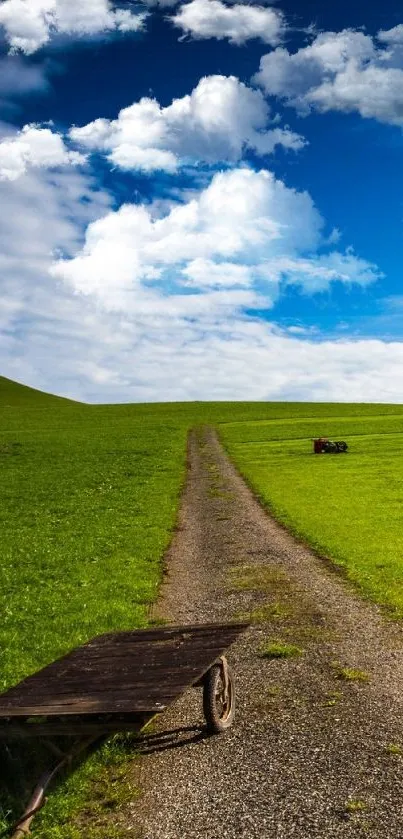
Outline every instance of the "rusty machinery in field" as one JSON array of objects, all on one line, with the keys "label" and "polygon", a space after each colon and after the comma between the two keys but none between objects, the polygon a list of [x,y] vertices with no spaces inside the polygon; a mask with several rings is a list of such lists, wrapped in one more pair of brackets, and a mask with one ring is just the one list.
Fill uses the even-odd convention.
[{"label": "rusty machinery in field", "polygon": [[343,453],[347,451],[348,447],[347,443],[343,441],[332,441],[325,437],[313,439],[313,450],[315,454],[328,453]]}]

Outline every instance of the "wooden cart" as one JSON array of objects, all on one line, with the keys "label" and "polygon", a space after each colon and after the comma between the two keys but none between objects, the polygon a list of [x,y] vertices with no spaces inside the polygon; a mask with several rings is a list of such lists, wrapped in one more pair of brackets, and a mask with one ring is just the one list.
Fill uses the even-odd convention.
[{"label": "wooden cart", "polygon": [[[235,713],[235,692],[233,675],[223,653],[247,627],[246,623],[213,623],[178,626],[166,626],[143,630],[109,633],[97,637],[29,677],[0,696],[0,737],[48,737],[77,735],[84,745],[106,734],[119,731],[140,731],[152,718],[161,713],[191,686],[201,686],[203,690],[203,706],[208,731],[218,734],[231,726]],[[45,786],[72,756],[63,754],[58,763],[41,779],[27,808],[14,833],[15,837],[26,835],[33,815],[42,804]]]}]

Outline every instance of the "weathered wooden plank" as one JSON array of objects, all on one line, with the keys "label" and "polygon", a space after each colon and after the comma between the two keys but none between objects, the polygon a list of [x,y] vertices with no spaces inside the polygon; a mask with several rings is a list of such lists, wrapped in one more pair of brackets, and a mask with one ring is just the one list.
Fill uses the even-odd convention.
[{"label": "weathered wooden plank", "polygon": [[[78,685],[86,684],[86,690],[90,690],[94,686],[108,686],[112,689],[118,685],[122,688],[127,687],[148,686],[153,683],[166,682],[178,684],[186,684],[193,679],[193,674],[200,672],[215,660],[215,650],[208,650],[206,656],[198,656],[192,661],[184,661],[179,659],[166,662],[151,662],[139,668],[135,666],[135,662],[128,666],[121,660],[112,659],[101,666],[85,666],[73,672],[67,670],[51,680],[51,686],[52,694],[67,693]],[[0,698],[0,707],[4,704],[5,700],[11,700],[13,696],[27,695],[44,693],[48,696],[50,687],[50,681],[43,672],[42,678],[30,677],[24,682],[11,689]]]},{"label": "weathered wooden plank", "polygon": [[86,659],[79,661],[73,661],[59,669],[42,671],[27,678],[19,685],[40,683],[44,677],[48,679],[64,679],[70,677],[74,678],[79,674],[109,671],[112,665],[114,672],[119,675],[119,669],[142,671],[148,671],[160,668],[175,669],[183,664],[185,666],[202,661],[219,654],[221,651],[217,646],[213,647],[208,646],[205,650],[188,651],[181,654],[174,654],[163,656],[151,655],[140,659],[135,656],[128,656],[112,655],[106,658]]},{"label": "weathered wooden plank", "polygon": [[62,681],[93,674],[100,677],[105,673],[114,672],[118,678],[123,671],[130,672],[134,671],[152,675],[153,671],[174,670],[179,667],[196,666],[215,656],[219,651],[216,646],[207,645],[196,651],[191,648],[162,656],[157,654],[153,651],[150,655],[139,660],[135,655],[122,656],[120,655],[91,659],[84,658],[80,661],[74,660],[63,662],[63,666],[55,667],[51,665],[26,679],[10,691],[21,690],[31,685],[38,685],[46,680],[47,684],[50,677],[54,680]]},{"label": "weathered wooden plank", "polygon": [[[49,709],[69,705],[90,702],[96,702],[99,707],[107,708],[108,712],[113,712],[118,703],[122,701],[129,706],[128,710],[137,711],[139,707],[143,708],[144,704],[148,707],[158,702],[165,705],[199,678],[199,672],[194,670],[187,682],[179,684],[175,681],[167,682],[162,686],[144,683],[139,685],[135,683],[123,686],[119,689],[105,689],[101,686],[94,686],[91,691],[78,688],[69,694],[63,693],[49,695],[45,693],[38,696],[34,694],[15,697],[11,697],[9,702],[4,702],[0,709],[0,716],[7,716],[11,714],[24,711],[28,716],[33,712],[27,708],[47,708],[46,713],[51,713]],[[52,713],[58,713],[55,709]]]},{"label": "weathered wooden plank", "polygon": [[[188,625],[163,626],[139,630],[132,630],[106,633],[91,640],[86,642],[86,646],[95,645],[106,642],[110,639],[114,639],[118,636],[123,640],[126,638],[139,642],[143,640],[149,640],[153,642],[182,634],[190,635],[214,633],[213,634],[239,629],[241,623],[234,622],[230,623],[204,623]],[[245,628],[248,625],[244,624]]]},{"label": "weathered wooden plank", "polygon": [[[225,637],[208,639],[211,643],[207,643],[207,639],[200,640],[200,644],[197,643],[197,639],[192,639],[185,647],[182,645],[164,649],[148,642],[141,650],[136,643],[130,648],[125,649],[124,640],[115,636],[115,642],[111,649],[102,651],[98,649],[98,645],[92,648],[88,644],[73,651],[57,661],[50,664],[37,673],[30,676],[19,684],[23,684],[30,680],[42,678],[43,674],[50,675],[56,673],[61,676],[77,667],[91,666],[93,661],[97,666],[103,660],[109,662],[112,655],[117,658],[122,659],[126,658],[135,662],[136,666],[145,666],[162,661],[172,655],[178,658],[184,657],[188,649],[194,659],[197,652],[203,655],[214,652],[216,648],[224,649],[224,644],[231,640]],[[239,630],[235,633],[231,631],[231,637],[239,635]]]},{"label": "weathered wooden plank", "polygon": [[131,683],[118,687],[114,685],[105,688],[98,685],[87,686],[82,684],[73,686],[71,691],[55,693],[50,691],[46,692],[16,695],[6,699],[0,707],[0,715],[7,715],[15,709],[33,705],[57,705],[79,701],[82,699],[92,701],[96,699],[102,700],[112,705],[121,699],[134,705],[140,697],[148,701],[155,698],[163,700],[167,697],[173,695],[178,695],[201,676],[200,671],[193,671],[185,682],[180,682],[176,680],[166,681],[164,686],[147,683]]},{"label": "weathered wooden plank", "polygon": [[210,653],[220,652],[225,649],[224,644],[215,643],[208,639],[204,645],[173,648],[169,650],[160,650],[156,648],[144,650],[139,656],[137,649],[122,651],[119,647],[106,653],[99,653],[61,660],[58,667],[54,666],[56,662],[28,677],[20,684],[42,678],[42,674],[57,674],[61,676],[70,672],[74,672],[79,668],[92,667],[101,668],[103,663],[108,664],[112,661],[117,661],[122,664],[145,668],[153,664],[158,665],[171,661],[194,660],[207,657]]},{"label": "weathered wooden plank", "polygon": [[2,718],[29,717],[43,717],[52,716],[63,717],[67,715],[97,714],[144,713],[161,713],[177,696],[177,692],[167,697],[167,702],[157,700],[149,700],[139,697],[138,701],[134,702],[120,698],[109,705],[107,701],[88,700],[88,698],[75,702],[48,705],[44,704],[36,705],[35,704],[7,709],[1,713]]},{"label": "weathered wooden plank", "polygon": [[112,633],[98,637],[49,665],[0,696],[0,717],[10,717],[76,714],[134,712],[160,712],[187,688],[201,677],[216,659],[236,638],[248,624],[201,624],[176,627],[158,627],[157,629]]},{"label": "weathered wooden plank", "polygon": [[[231,643],[238,635],[232,632],[231,634],[223,634],[219,637],[211,634],[203,636],[197,636],[186,639],[172,639],[162,642],[145,642],[140,645],[128,640],[116,641],[112,644],[89,647],[85,646],[69,654],[65,658],[73,658],[73,660],[88,658],[107,656],[118,650],[122,656],[131,654],[140,657],[144,657],[154,652],[159,655],[167,654],[170,652],[188,649],[196,650],[205,648],[207,646],[217,646],[223,648]],[[48,667],[54,667],[51,663]]]},{"label": "weathered wooden plank", "polygon": [[48,684],[46,691],[46,683],[41,683],[35,690],[27,689],[20,691],[16,688],[2,698],[1,707],[9,703],[10,705],[17,701],[19,697],[29,697],[42,694],[48,697],[62,695],[67,696],[82,692],[87,695],[94,692],[107,690],[112,693],[119,693],[125,689],[137,690],[152,690],[164,692],[164,686],[168,685],[175,687],[179,684],[190,684],[200,671],[199,668],[185,668],[183,674],[160,672],[162,679],[142,679],[136,680],[135,674],[127,675],[120,680],[111,678],[103,680],[78,680],[62,685]]}]

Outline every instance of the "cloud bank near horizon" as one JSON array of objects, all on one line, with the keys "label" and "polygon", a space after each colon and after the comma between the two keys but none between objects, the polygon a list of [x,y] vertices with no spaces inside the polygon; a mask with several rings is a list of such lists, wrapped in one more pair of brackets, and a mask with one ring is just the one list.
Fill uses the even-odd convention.
[{"label": "cloud bank near horizon", "polygon": [[[0,232],[0,271],[6,279],[0,297],[0,347],[4,374],[38,387],[86,401],[143,401],[205,399],[262,399],[400,401],[397,371],[403,360],[403,343],[388,344],[378,340],[322,340],[296,324],[287,331],[252,314],[257,303],[270,307],[285,284],[296,282],[304,293],[313,294],[335,282],[370,284],[378,280],[378,269],[353,254],[323,247],[323,221],[308,194],[289,189],[268,172],[259,173],[243,168],[217,175],[208,187],[161,212],[158,207],[131,205],[111,211],[112,196],[99,189],[90,173],[69,167],[60,173],[41,168],[32,169],[16,180],[0,182],[0,201],[10,209]],[[257,260],[244,259],[253,240]]]}]

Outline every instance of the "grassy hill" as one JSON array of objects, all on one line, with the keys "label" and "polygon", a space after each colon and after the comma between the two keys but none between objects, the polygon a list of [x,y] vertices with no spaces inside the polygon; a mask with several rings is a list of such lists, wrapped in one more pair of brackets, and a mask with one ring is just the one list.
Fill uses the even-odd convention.
[{"label": "grassy hill", "polygon": [[4,377],[0,376],[0,407],[46,407],[78,404],[71,400],[45,393],[41,391],[27,386]]},{"label": "grassy hill", "polygon": [[[403,406],[311,403],[178,403],[123,405],[83,405],[0,378],[0,612],[0,646],[1,652],[0,689],[4,689],[86,639],[104,631],[144,626],[161,579],[161,557],[171,538],[185,474],[186,439],[189,428],[203,424],[214,425],[235,463],[267,507],[299,536],[345,569],[364,593],[403,616],[403,533],[400,522],[403,499]],[[68,807],[64,795],[56,796],[35,833],[43,839],[76,839],[68,815],[81,786],[76,780],[70,790]],[[347,440],[350,450],[346,456],[312,456],[311,437],[323,435]],[[8,818],[0,813],[0,828],[7,826]]]},{"label": "grassy hill", "polygon": [[[316,548],[340,564],[368,594],[403,613],[403,586],[399,583],[396,563],[403,550],[400,522],[403,407],[398,405],[346,405],[315,403],[178,403],[89,406],[49,395],[0,378],[0,526],[1,530],[0,605],[4,617],[0,625],[0,642],[4,651],[1,662],[0,685],[3,689],[97,632],[143,625],[160,580],[160,559],[170,540],[184,476],[186,439],[189,427],[207,423],[215,425],[234,462],[277,517]],[[311,438],[322,434],[347,439],[351,449],[346,457],[311,457]]]}]

